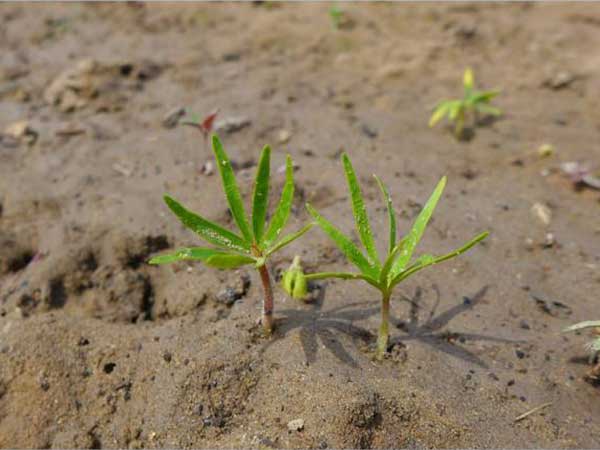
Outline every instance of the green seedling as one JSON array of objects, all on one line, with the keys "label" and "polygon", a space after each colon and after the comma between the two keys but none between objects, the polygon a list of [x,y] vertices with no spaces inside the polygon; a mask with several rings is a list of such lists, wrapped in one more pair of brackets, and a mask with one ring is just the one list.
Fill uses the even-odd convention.
[{"label": "green seedling", "polygon": [[339,6],[335,5],[330,8],[329,13],[330,18],[333,26],[336,29],[340,29],[342,24],[344,20],[344,12]]},{"label": "green seedling", "polygon": [[252,214],[249,222],[230,161],[218,137],[213,135],[212,146],[231,214],[238,227],[241,234],[234,233],[190,211],[168,195],[163,196],[166,204],[185,226],[196,233],[215,248],[199,247],[181,248],[174,252],[153,257],[148,263],[153,264],[163,264],[186,260],[200,261],[208,266],[220,269],[233,269],[246,265],[253,265],[259,271],[264,291],[261,323],[268,334],[272,331],[274,303],[270,277],[266,264],[269,257],[275,252],[286,246],[307,232],[313,224],[308,224],[295,233],[279,237],[288,220],[294,195],[293,170],[292,158],[288,155],[286,161],[286,179],[278,205],[267,227],[266,220],[268,203],[270,176],[270,158],[271,150],[269,146],[264,147],[258,164],[254,186]]},{"label": "green seedling", "polygon": [[[594,339],[586,344],[586,348],[590,351],[590,363],[593,363],[597,356],[600,355],[600,321],[584,321],[563,329],[563,332],[573,332],[591,328],[596,336]],[[588,374],[589,378],[597,381],[600,380],[600,360]]]},{"label": "green seedling", "polygon": [[[306,274],[305,281],[332,278],[365,281],[381,292],[381,321],[377,343],[376,356],[380,360],[388,349],[390,299],[394,288],[410,276],[427,267],[447,260],[464,253],[487,236],[487,232],[482,233],[458,249],[444,255],[436,256],[425,254],[411,261],[414,251],[424,232],[430,218],[446,184],[446,177],[442,178],[415,221],[410,232],[397,242],[396,236],[397,230],[395,213],[388,189],[376,175],[375,177],[387,206],[389,225],[389,244],[384,258],[380,259],[375,244],[361,191],[353,168],[347,154],[342,154],[342,160],[349,188],[357,232],[366,251],[366,254],[348,237],[320,214],[308,203],[306,207],[316,222],[341,250],[348,260],[358,268],[359,272],[350,273],[342,272],[329,272]],[[295,292],[286,289],[291,295]]]},{"label": "green seedling", "polygon": [[471,116],[475,124],[481,114],[495,116],[499,116],[502,114],[501,110],[490,105],[491,100],[499,94],[500,90],[479,91],[474,88],[474,77],[471,69],[467,68],[464,73],[463,78],[463,83],[464,93],[462,99],[444,100],[437,104],[429,121],[429,127],[433,127],[437,123],[446,115],[449,122],[454,123],[454,131],[457,138],[462,136],[467,117]]}]

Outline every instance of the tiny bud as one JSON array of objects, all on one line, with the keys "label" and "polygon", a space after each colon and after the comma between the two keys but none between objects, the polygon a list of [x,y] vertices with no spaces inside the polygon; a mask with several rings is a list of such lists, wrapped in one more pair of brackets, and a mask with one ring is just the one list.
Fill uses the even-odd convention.
[{"label": "tiny bud", "polygon": [[284,272],[282,279],[282,288],[293,298],[302,300],[306,298],[308,292],[307,285],[307,281],[301,265],[299,256],[295,256],[290,268]]}]

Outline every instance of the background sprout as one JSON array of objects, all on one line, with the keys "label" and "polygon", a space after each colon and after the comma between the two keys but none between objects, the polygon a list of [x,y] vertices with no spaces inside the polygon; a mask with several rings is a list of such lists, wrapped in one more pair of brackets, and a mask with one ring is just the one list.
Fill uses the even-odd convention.
[{"label": "background sprout", "polygon": [[294,195],[293,166],[290,155],[286,159],[286,179],[279,203],[268,226],[266,224],[270,175],[270,146],[265,146],[260,157],[255,180],[251,220],[248,221],[233,170],[229,159],[218,137],[214,135],[212,139],[213,150],[230,210],[241,234],[237,234],[205,219],[187,209],[169,195],[163,196],[166,204],[185,226],[196,233],[215,248],[198,247],[182,248],[174,252],[153,257],[148,263],[153,264],[164,264],[184,260],[202,261],[206,265],[220,269],[233,269],[250,264],[254,265],[259,272],[264,290],[263,305],[261,322],[266,332],[271,333],[273,326],[273,296],[270,278],[266,263],[269,256],[301,236],[312,227],[312,223],[305,226],[295,233],[278,238],[288,220]]},{"label": "background sprout", "polygon": [[335,5],[330,8],[329,13],[330,18],[332,24],[335,29],[339,29],[340,28],[344,18],[344,13],[341,8],[337,5]]},{"label": "background sprout", "polygon": [[440,120],[445,116],[455,125],[454,131],[457,138],[461,137],[463,132],[466,119],[468,115],[472,116],[474,122],[476,122],[480,114],[485,114],[493,116],[499,116],[502,114],[501,110],[490,105],[490,101],[499,94],[500,90],[480,91],[474,89],[474,77],[471,69],[467,68],[464,73],[463,80],[464,93],[462,99],[448,100],[441,101],[435,108],[433,113],[429,121],[429,127],[433,127]]},{"label": "background sprout", "polygon": [[446,177],[442,178],[415,221],[410,232],[397,242],[396,235],[397,231],[395,213],[387,187],[375,176],[387,207],[389,222],[389,243],[385,257],[380,260],[374,241],[360,188],[353,168],[347,154],[342,154],[342,160],[351,196],[351,201],[357,230],[365,250],[366,254],[348,237],[322,216],[308,203],[306,207],[317,223],[339,248],[350,262],[358,268],[359,272],[350,273],[340,272],[329,272],[306,274],[305,279],[309,281],[318,279],[335,278],[351,280],[364,280],[381,292],[381,323],[377,343],[376,357],[381,360],[388,347],[390,297],[395,286],[413,274],[427,267],[455,257],[468,250],[487,236],[488,232],[480,234],[461,247],[445,255],[437,256],[425,254],[411,261],[414,251],[424,232],[430,218],[446,184]]},{"label": "background sprout", "polygon": [[[591,352],[590,357],[590,363],[594,362],[600,353],[600,321],[584,321],[563,329],[563,332],[571,332],[585,329],[592,328],[596,335],[594,339],[586,344],[586,348]],[[589,378],[595,380],[600,380],[600,362],[597,362],[596,366],[592,369],[588,375]]]}]

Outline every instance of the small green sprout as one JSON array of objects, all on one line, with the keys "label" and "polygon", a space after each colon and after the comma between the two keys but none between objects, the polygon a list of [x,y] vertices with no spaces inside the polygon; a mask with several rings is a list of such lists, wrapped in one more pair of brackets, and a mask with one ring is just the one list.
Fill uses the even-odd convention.
[{"label": "small green sprout", "polygon": [[[586,348],[590,351],[590,363],[593,363],[596,358],[600,353],[600,321],[583,321],[563,329],[563,332],[571,332],[591,328],[596,336],[594,339],[586,344]],[[588,377],[594,380],[600,380],[600,362],[598,362],[594,368],[589,372]]]},{"label": "small green sprout", "polygon": [[502,114],[501,110],[490,105],[490,101],[499,94],[500,90],[482,91],[474,90],[474,77],[471,69],[467,68],[464,73],[463,78],[464,95],[462,99],[448,100],[444,100],[437,104],[429,121],[429,127],[433,127],[440,120],[446,115],[449,121],[454,123],[454,131],[457,138],[461,137],[463,132],[467,116],[471,115],[476,123],[479,114],[487,114],[493,116],[499,116]]},{"label": "small green sprout", "polygon": [[389,222],[389,245],[384,259],[380,260],[374,241],[362,195],[355,172],[347,155],[343,153],[342,160],[351,196],[351,201],[357,230],[366,252],[366,256],[353,241],[322,216],[308,203],[306,207],[317,223],[329,237],[333,240],[349,261],[360,270],[354,273],[334,272],[313,273],[304,275],[307,281],[320,279],[335,278],[365,281],[380,291],[382,296],[381,321],[377,344],[376,356],[380,360],[388,349],[390,297],[395,286],[413,274],[427,267],[460,255],[487,237],[488,232],[482,233],[461,247],[443,256],[423,255],[411,262],[413,253],[424,232],[430,218],[446,184],[446,177],[442,178],[415,221],[410,232],[397,242],[396,235],[397,230],[395,213],[388,189],[378,177],[374,175],[386,203]]},{"label": "small green sprout", "polygon": [[270,175],[270,146],[264,146],[257,168],[254,189],[251,221],[248,221],[234,173],[229,159],[218,137],[213,135],[212,146],[231,214],[242,234],[237,234],[209,221],[187,209],[170,196],[165,195],[164,199],[167,205],[183,224],[216,248],[196,247],[182,248],[172,253],[160,255],[152,258],[149,264],[163,264],[186,260],[202,261],[206,265],[220,269],[233,269],[253,263],[260,275],[264,290],[262,317],[261,322],[266,332],[270,333],[273,328],[273,296],[270,278],[266,265],[267,258],[304,234],[313,226],[312,222],[295,233],[279,238],[281,232],[287,223],[292,205],[294,191],[292,159],[288,154],[286,161],[286,179],[279,203],[267,228],[266,225]]},{"label": "small green sprout", "polygon": [[335,5],[330,8],[329,12],[330,18],[334,28],[336,29],[340,29],[344,19],[344,12],[339,6]]}]

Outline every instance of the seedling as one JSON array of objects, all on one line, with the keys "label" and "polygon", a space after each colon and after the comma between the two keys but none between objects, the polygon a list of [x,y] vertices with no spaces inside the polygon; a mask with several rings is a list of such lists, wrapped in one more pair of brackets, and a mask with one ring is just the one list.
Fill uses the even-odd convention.
[{"label": "seedling", "polygon": [[[564,329],[563,332],[571,332],[591,328],[596,336],[594,339],[586,344],[586,348],[590,351],[590,363],[594,363],[600,354],[600,321],[584,321],[579,323],[578,323]],[[588,378],[596,381],[600,381],[600,361],[597,361],[595,366],[588,374]]]},{"label": "seedling", "polygon": [[332,24],[335,29],[340,29],[344,19],[344,12],[339,6],[335,5],[330,8],[329,13]]},{"label": "seedling", "polygon": [[454,123],[454,132],[457,139],[462,136],[467,117],[471,116],[474,123],[476,123],[480,114],[495,116],[499,116],[502,114],[501,110],[490,105],[490,101],[499,94],[500,90],[480,91],[474,89],[474,77],[471,69],[467,68],[464,73],[463,78],[463,82],[464,94],[462,99],[448,100],[441,101],[435,108],[433,113],[429,121],[429,127],[433,127],[438,122],[446,115],[449,122]]},{"label": "seedling", "polygon": [[[396,237],[397,230],[395,213],[388,189],[376,175],[375,177],[387,206],[389,225],[389,245],[384,259],[380,260],[371,230],[362,194],[353,168],[347,154],[342,154],[342,160],[349,188],[357,232],[366,251],[366,256],[353,241],[322,216],[308,203],[306,207],[316,222],[341,250],[348,260],[358,268],[359,272],[352,273],[340,272],[328,272],[305,274],[306,281],[331,278],[365,281],[381,292],[381,321],[377,343],[376,357],[380,360],[388,349],[390,300],[394,287],[410,276],[424,268],[447,260],[464,253],[487,236],[487,232],[482,233],[458,249],[441,256],[423,255],[411,262],[412,255],[423,233],[446,184],[446,177],[441,179],[433,193],[416,219],[410,232],[397,242]],[[288,293],[294,294],[293,290],[288,289]]]},{"label": "seedling", "polygon": [[208,266],[220,269],[232,269],[251,264],[259,271],[264,291],[261,322],[267,334],[272,331],[274,303],[270,277],[266,264],[270,256],[307,232],[313,224],[308,224],[295,233],[279,238],[280,234],[288,220],[294,195],[293,166],[290,155],[286,159],[286,179],[279,203],[267,227],[266,220],[268,204],[270,173],[270,146],[265,146],[261,154],[257,169],[254,188],[252,214],[249,222],[247,218],[235,176],[229,159],[218,137],[213,135],[212,146],[230,211],[238,227],[241,234],[234,233],[190,211],[168,195],[163,196],[166,204],[185,226],[195,232],[203,239],[217,248],[197,247],[182,248],[172,253],[156,256],[149,261],[150,264],[163,264],[186,260],[201,261]]}]

